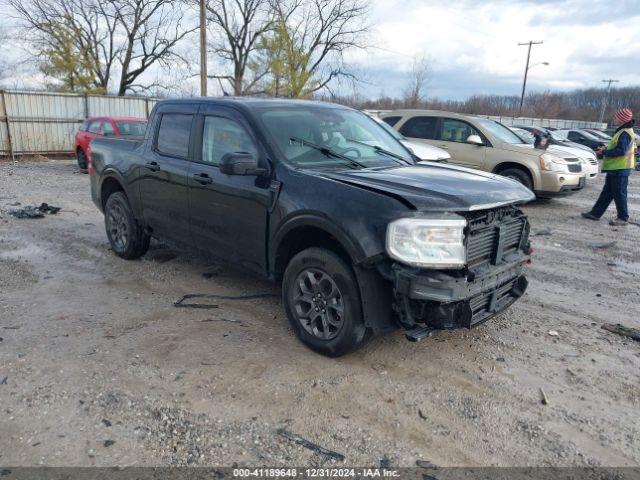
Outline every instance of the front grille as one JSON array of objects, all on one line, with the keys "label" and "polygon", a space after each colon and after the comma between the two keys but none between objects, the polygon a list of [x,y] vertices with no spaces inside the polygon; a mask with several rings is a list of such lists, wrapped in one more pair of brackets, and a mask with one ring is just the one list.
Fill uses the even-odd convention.
[{"label": "front grille", "polygon": [[586,160],[592,165],[597,166],[598,164],[598,163],[597,159],[591,157]]},{"label": "front grille", "polygon": [[467,266],[471,269],[490,264],[496,265],[502,263],[505,256],[524,247],[528,240],[529,227],[526,218],[522,212],[514,207],[500,208],[477,212],[468,219],[469,223],[467,237]]},{"label": "front grille", "polygon": [[582,171],[582,167],[581,164],[568,164],[568,168],[569,172],[576,173],[578,173]]},{"label": "front grille", "polygon": [[504,304],[509,302],[513,297],[512,292],[517,283],[518,279],[513,279],[494,290],[480,294],[472,298],[469,303],[471,311],[470,327],[477,324],[496,312],[502,310]]}]

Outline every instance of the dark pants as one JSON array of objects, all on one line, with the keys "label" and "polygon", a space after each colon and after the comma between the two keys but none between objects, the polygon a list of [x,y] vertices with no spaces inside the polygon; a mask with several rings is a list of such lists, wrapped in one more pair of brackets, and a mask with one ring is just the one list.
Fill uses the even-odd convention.
[{"label": "dark pants", "polygon": [[604,187],[599,197],[591,211],[593,215],[599,218],[603,215],[612,201],[614,201],[616,206],[618,219],[625,221],[629,219],[627,200],[628,175],[622,175],[616,172],[607,172]]}]

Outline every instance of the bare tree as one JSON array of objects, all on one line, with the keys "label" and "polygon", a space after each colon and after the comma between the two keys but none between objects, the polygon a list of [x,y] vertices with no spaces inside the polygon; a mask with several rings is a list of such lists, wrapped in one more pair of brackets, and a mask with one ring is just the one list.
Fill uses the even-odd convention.
[{"label": "bare tree", "polygon": [[267,0],[207,0],[206,5],[208,21],[213,28],[211,45],[214,52],[222,59],[231,63],[232,71],[231,75],[214,76],[214,78],[227,80],[231,86],[234,95],[244,95],[254,93],[257,85],[266,72],[252,70],[252,58],[258,48],[261,37],[271,28],[272,24]]},{"label": "bare tree", "polygon": [[[5,55],[5,51],[0,51],[0,83],[9,76],[9,62]],[[8,39],[8,35],[5,29],[0,25],[0,44],[6,45],[7,39]]]},{"label": "bare tree", "polygon": [[423,53],[413,57],[412,65],[407,82],[407,85],[404,90],[403,95],[407,107],[412,108],[418,108],[424,100],[426,95],[426,88],[430,79],[431,69],[431,60]]},{"label": "bare tree", "polygon": [[288,96],[295,98],[308,97],[319,91],[329,87],[332,81],[342,78],[354,78],[353,74],[345,67],[344,54],[349,49],[364,48],[369,25],[365,20],[369,11],[369,3],[365,0],[270,0],[277,22],[284,27],[285,41],[285,62],[289,89]]},{"label": "bare tree", "polygon": [[176,52],[176,45],[194,28],[185,28],[183,20],[184,12],[179,2],[164,0],[7,0],[23,22],[25,40],[32,44],[39,59],[46,62],[57,56],[63,59],[73,57],[73,61],[63,62],[58,61],[53,72],[64,78],[71,74],[64,69],[82,70],[77,75],[88,80],[92,86],[91,90],[106,92],[113,83],[114,71],[119,67],[120,75],[116,90],[120,94],[146,87],[139,82],[140,76],[154,64],[168,65],[181,57]]},{"label": "bare tree", "polygon": [[121,72],[118,90],[118,95],[124,95],[127,91],[147,88],[138,82],[139,77],[153,65],[157,63],[164,67],[168,67],[177,61],[185,61],[176,50],[177,44],[188,34],[198,28],[194,26],[190,28],[184,26],[184,4],[171,0],[108,0],[116,20],[127,37],[121,49],[121,53],[118,58],[121,68]]}]

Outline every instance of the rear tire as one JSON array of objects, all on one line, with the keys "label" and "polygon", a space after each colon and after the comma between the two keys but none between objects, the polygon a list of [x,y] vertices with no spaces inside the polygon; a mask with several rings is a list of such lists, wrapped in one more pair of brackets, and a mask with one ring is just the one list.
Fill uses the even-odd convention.
[{"label": "rear tire", "polygon": [[359,287],[353,271],[345,261],[332,251],[320,248],[309,248],[299,253],[292,258],[286,268],[284,275],[282,293],[286,315],[298,338],[308,347],[326,356],[338,357],[357,349],[367,338],[367,330],[364,324]]},{"label": "rear tire", "polygon": [[520,169],[514,168],[508,168],[503,170],[499,173],[500,175],[517,181],[529,189],[533,191],[533,184],[531,179],[528,173]]},{"label": "rear tire", "polygon": [[85,153],[83,149],[82,148],[78,148],[76,154],[76,155],[78,166],[81,170],[85,170],[88,168],[87,165],[87,158]]},{"label": "rear tire", "polygon": [[137,259],[146,253],[149,247],[150,241],[150,237],[134,216],[126,196],[122,191],[118,191],[111,194],[108,198],[105,205],[105,228],[112,250],[120,257],[126,259]]}]

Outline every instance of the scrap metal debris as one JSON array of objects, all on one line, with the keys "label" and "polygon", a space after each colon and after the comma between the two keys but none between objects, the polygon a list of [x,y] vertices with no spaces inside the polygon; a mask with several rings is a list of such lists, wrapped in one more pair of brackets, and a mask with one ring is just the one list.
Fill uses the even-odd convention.
[{"label": "scrap metal debris", "polygon": [[552,230],[549,228],[546,228],[539,230],[534,233],[534,236],[551,236],[552,234]]},{"label": "scrap metal debris", "polygon": [[620,324],[603,324],[601,328],[602,328],[613,333],[627,337],[640,342],[640,329],[631,328]]},{"label": "scrap metal debris", "polygon": [[59,207],[51,206],[46,203],[43,203],[39,206],[31,205],[27,205],[21,208],[9,210],[9,214],[17,218],[22,219],[43,218],[47,214],[56,214],[62,209]]},{"label": "scrap metal debris", "polygon": [[284,429],[278,429],[277,434],[286,438],[305,448],[330,457],[340,461],[344,461],[345,457],[344,455],[334,451],[332,451],[313,443],[295,434]]},{"label": "scrap metal debris", "polygon": [[549,405],[550,402],[549,401],[547,396],[542,388],[540,388],[541,398],[542,396],[541,401],[543,405]]},{"label": "scrap metal debris", "polygon": [[228,300],[248,300],[262,298],[278,297],[278,295],[271,293],[260,293],[258,294],[243,295],[235,296],[231,296],[211,294],[187,294],[178,300],[174,302],[174,306],[178,308],[216,309],[220,306],[216,304],[198,303],[184,303],[185,300],[196,298]]},{"label": "scrap metal debris", "polygon": [[588,243],[588,246],[595,249],[603,249],[610,248],[616,245],[618,241],[610,241],[612,242],[596,243]]},{"label": "scrap metal debris", "polygon": [[0,385],[7,385],[8,377],[9,376],[5,376],[1,379],[0,380]]}]

